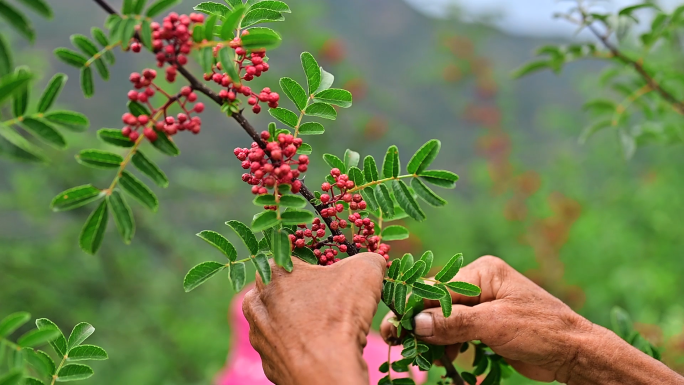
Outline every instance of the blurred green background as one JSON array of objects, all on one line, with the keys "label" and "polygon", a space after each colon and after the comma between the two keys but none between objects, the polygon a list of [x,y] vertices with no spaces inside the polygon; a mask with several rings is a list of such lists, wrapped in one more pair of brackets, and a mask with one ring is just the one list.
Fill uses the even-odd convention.
[{"label": "blurred green background", "polygon": [[[598,324],[609,325],[610,309],[617,304],[628,311],[648,338],[664,348],[666,363],[682,372],[684,368],[683,233],[684,154],[680,147],[644,147],[629,163],[623,160],[615,132],[604,131],[582,146],[576,144],[579,133],[588,120],[581,112],[582,101],[603,91],[594,82],[603,65],[596,62],[576,63],[560,76],[545,72],[515,82],[508,73],[527,60],[546,39],[509,35],[485,23],[458,16],[433,18],[398,0],[289,0],[293,13],[276,27],[286,42],[270,55],[271,70],[260,84],[275,87],[277,78],[287,75],[303,82],[298,53],[311,50],[325,68],[336,75],[336,85],[353,91],[355,107],[342,111],[323,137],[313,137],[314,159],[307,181],[322,179],[325,171],[320,157],[325,151],[341,156],[346,148],[380,157],[390,144],[398,144],[403,162],[426,140],[437,137],[444,144],[434,167],[452,170],[462,176],[457,188],[441,194],[450,201],[445,209],[426,208],[428,222],[407,222],[413,237],[393,246],[393,256],[433,249],[440,264],[459,251],[470,261],[484,254],[498,255]],[[131,247],[122,245],[111,222],[101,251],[93,258],[80,250],[76,240],[89,208],[56,214],[47,209],[52,196],[70,187],[91,182],[105,185],[113,175],[79,166],[72,156],[85,147],[106,148],[93,135],[101,127],[118,128],[125,109],[128,73],[155,65],[150,56],[119,53],[109,83],[96,80],[96,96],[84,101],[78,83],[78,72],[53,58],[52,49],[68,45],[70,33],[89,34],[90,26],[102,24],[106,15],[90,0],[50,1],[56,16],[51,22],[34,18],[39,38],[33,46],[9,32],[20,63],[42,73],[41,90],[53,72],[65,72],[71,77],[58,103],[89,115],[92,127],[87,134],[67,134],[71,145],[66,152],[50,152],[51,164],[40,166],[0,161],[0,315],[26,309],[36,317],[47,317],[66,328],[84,319],[98,328],[92,342],[108,349],[110,360],[93,365],[97,373],[88,384],[208,384],[226,361],[231,334],[226,315],[233,293],[226,279],[215,279],[189,294],[183,293],[182,278],[189,268],[204,260],[221,258],[193,234],[211,228],[242,245],[223,224],[228,218],[249,221],[254,213],[248,187],[240,182],[240,169],[231,149],[249,144],[248,138],[233,121],[211,107],[205,114],[202,134],[177,136],[182,153],[178,158],[155,158],[172,180],[169,189],[155,189],[162,203],[156,214],[134,205],[138,231]],[[257,127],[265,127],[270,116],[263,114],[251,119]],[[189,12],[195,2],[187,0],[175,10]],[[526,384],[531,382],[515,377],[509,383]]]}]

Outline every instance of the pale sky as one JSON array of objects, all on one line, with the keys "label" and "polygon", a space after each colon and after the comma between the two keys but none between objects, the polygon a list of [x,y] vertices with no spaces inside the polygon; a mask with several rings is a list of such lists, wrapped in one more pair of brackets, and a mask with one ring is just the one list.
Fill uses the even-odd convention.
[{"label": "pale sky", "polygon": [[[501,19],[496,23],[501,29],[512,34],[542,36],[547,35],[564,36],[571,36],[575,31],[575,27],[564,21],[552,18],[553,13],[565,11],[576,4],[574,1],[544,0],[404,0],[411,5],[426,13],[437,16],[444,15],[446,8],[455,4],[469,14],[477,15],[495,12],[501,15]],[[602,2],[608,11],[643,2],[636,0],[612,0]],[[684,2],[680,0],[662,0],[658,3],[666,9],[670,9]]]}]

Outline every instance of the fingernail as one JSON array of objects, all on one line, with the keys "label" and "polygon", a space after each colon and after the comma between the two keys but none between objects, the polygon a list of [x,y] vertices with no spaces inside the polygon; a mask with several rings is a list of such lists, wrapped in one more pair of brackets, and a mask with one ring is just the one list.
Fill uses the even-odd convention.
[{"label": "fingernail", "polygon": [[429,337],[433,335],[434,327],[433,318],[431,314],[427,313],[420,313],[414,318],[415,326],[414,330],[414,334],[421,337]]}]

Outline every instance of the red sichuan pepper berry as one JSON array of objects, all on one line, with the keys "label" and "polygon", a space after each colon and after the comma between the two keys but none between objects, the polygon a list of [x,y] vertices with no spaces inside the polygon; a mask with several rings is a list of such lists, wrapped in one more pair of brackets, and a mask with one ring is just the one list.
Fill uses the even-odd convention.
[{"label": "red sichuan pepper berry", "polygon": [[[298,169],[302,165],[308,165],[310,159],[305,155],[297,155],[296,153],[301,143],[290,134],[279,134],[276,141],[267,141],[265,149],[260,148],[255,141],[250,148],[234,148],[234,154],[241,163],[242,168],[248,171],[242,177],[243,181],[253,186],[252,190],[253,194],[265,194],[270,189],[282,184],[290,185],[291,193],[299,193],[302,183],[298,179],[302,172]],[[259,135],[265,141],[270,139],[270,134],[266,130]]]},{"label": "red sichuan pepper berry", "polygon": [[[141,73],[133,73],[128,77],[135,89],[128,92],[127,96],[130,101],[139,103],[145,106],[151,111],[151,115],[141,115],[137,117],[130,113],[123,114],[122,119],[125,126],[121,133],[132,141],[136,141],[140,136],[138,129],[142,128],[142,133],[149,141],[153,142],[157,140],[159,135],[157,131],[161,131],[170,136],[174,135],[179,131],[189,131],[196,135],[201,129],[201,119],[197,116],[190,116],[194,113],[198,114],[204,111],[204,103],[191,104],[197,100],[197,96],[191,87],[186,86],[182,87],[178,95],[172,96],[166,93],[158,86],[154,82],[157,76],[156,70],[146,69]],[[162,105],[156,108],[150,103],[150,98],[161,93],[166,99]],[[167,109],[174,104],[178,104],[183,112],[178,114],[176,118],[167,114]],[[156,119],[163,115],[163,119]]]}]

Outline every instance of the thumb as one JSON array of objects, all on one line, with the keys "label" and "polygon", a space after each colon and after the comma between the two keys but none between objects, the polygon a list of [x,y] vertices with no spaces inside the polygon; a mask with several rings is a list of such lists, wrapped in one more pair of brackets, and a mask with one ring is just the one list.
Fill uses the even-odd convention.
[{"label": "thumb", "polygon": [[414,334],[419,337],[422,341],[432,344],[439,345],[450,345],[475,340],[486,340],[489,335],[493,332],[492,328],[493,308],[490,303],[485,303],[472,307],[461,305],[454,305],[452,309],[452,314],[447,318],[444,317],[440,308],[434,308],[425,310],[417,315],[414,320],[415,322]]}]

